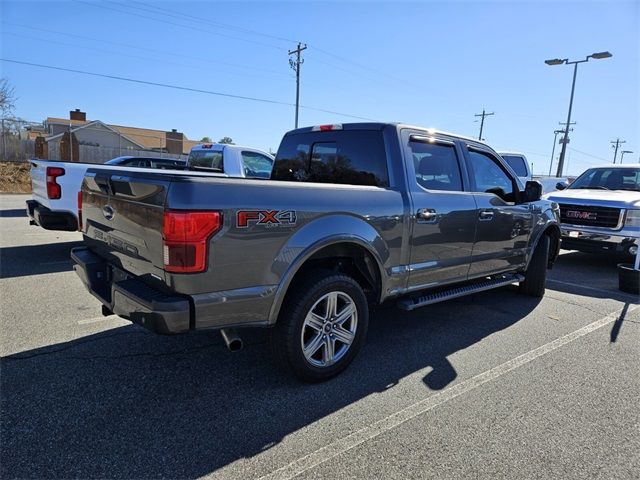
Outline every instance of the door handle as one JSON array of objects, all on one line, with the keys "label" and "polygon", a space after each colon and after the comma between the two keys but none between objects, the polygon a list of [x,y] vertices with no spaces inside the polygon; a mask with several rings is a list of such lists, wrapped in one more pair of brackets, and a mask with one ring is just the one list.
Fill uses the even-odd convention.
[{"label": "door handle", "polygon": [[479,212],[479,220],[482,221],[488,221],[492,220],[494,215],[493,211],[489,210],[483,210]]},{"label": "door handle", "polygon": [[417,214],[417,219],[419,223],[436,223],[438,219],[438,215],[435,209],[418,209]]}]

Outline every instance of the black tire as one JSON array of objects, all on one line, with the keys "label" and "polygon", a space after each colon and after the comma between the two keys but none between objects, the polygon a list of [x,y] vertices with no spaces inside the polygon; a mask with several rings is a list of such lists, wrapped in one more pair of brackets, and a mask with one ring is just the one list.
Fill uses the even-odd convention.
[{"label": "black tire", "polygon": [[[273,358],[280,368],[307,382],[319,382],[330,379],[344,370],[353,360],[365,342],[368,325],[369,313],[367,299],[360,285],[352,278],[347,275],[325,271],[310,271],[303,279],[292,286],[287,294],[276,324],[270,331],[270,346]],[[316,332],[313,327],[305,324],[305,319],[312,309],[316,312],[322,307],[323,298],[337,291],[336,305],[342,304],[343,311],[346,311],[346,305],[352,304],[356,309],[355,324],[352,342],[335,363],[325,366],[310,363],[323,361],[328,346],[323,342],[316,355],[322,355],[322,359],[312,358],[308,360],[303,351],[303,344],[306,334],[310,337],[322,336],[334,338],[332,333]],[[334,350],[347,346],[337,339],[324,341],[333,341]],[[332,325],[332,322],[326,321],[323,328]],[[328,302],[325,308],[328,310]],[[336,308],[337,313],[341,312]]]},{"label": "black tire", "polygon": [[550,243],[550,239],[548,235],[543,235],[540,239],[533,254],[527,270],[525,273],[525,280],[520,283],[520,291],[526,295],[539,298],[543,296],[545,291],[548,265]]}]

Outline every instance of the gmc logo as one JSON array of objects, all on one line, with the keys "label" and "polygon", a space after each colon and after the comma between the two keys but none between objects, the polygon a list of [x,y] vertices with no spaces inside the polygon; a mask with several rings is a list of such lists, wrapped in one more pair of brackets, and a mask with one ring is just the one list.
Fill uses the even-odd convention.
[{"label": "gmc logo", "polygon": [[283,224],[288,225],[292,225],[296,223],[296,212],[292,210],[242,210],[237,212],[237,228],[248,228],[250,224],[269,226],[278,226]]},{"label": "gmc logo", "polygon": [[597,216],[597,213],[591,212],[584,212],[580,211],[568,210],[565,215],[569,218],[581,219],[586,220],[596,220]]}]

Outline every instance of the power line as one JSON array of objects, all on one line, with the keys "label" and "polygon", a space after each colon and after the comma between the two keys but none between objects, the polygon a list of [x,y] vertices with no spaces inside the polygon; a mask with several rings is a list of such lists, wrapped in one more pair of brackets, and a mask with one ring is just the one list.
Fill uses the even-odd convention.
[{"label": "power line", "polygon": [[233,39],[254,44],[279,50],[287,50],[283,48],[252,40],[212,31],[209,29],[204,29],[190,26],[154,17],[111,7],[98,3],[88,2],[81,0],[72,0],[73,2],[113,11],[150,20],[191,30],[197,30],[209,34]]},{"label": "power line", "polygon": [[[106,78],[128,82],[155,86],[218,96],[259,102],[287,106],[295,106],[295,104],[281,101],[241,95],[207,90],[149,81],[114,75],[91,72],[80,70],[21,61],[10,59],[0,58],[1,61],[41,68],[56,70],[85,75]],[[372,121],[377,121],[377,120],[369,118],[315,107],[300,105],[300,108],[363,120]]]},{"label": "power line", "polygon": [[[148,7],[147,8],[135,7],[129,3],[125,4],[120,2],[109,2],[129,8],[133,8],[152,13],[157,13],[148,9],[160,10],[162,14],[179,20],[193,22],[206,25],[210,27],[212,24],[220,26],[224,28],[232,29],[282,41],[298,43],[298,41],[277,36],[242,27],[235,26],[216,21],[210,20],[169,9],[137,1],[131,2]],[[409,82],[405,79],[394,76],[385,71],[372,68],[336,54],[329,52],[314,45],[307,45],[316,51],[339,60],[353,66],[387,77],[395,82],[400,82],[415,88],[423,88],[420,86]],[[145,16],[138,13],[124,11],[111,8],[112,10],[153,20],[158,21],[166,22],[167,21]],[[206,30],[210,33],[246,41],[248,40],[213,32]],[[80,0],[72,0],[81,3],[93,4]],[[258,44],[269,46],[273,48],[280,48],[270,45],[259,43]],[[170,12],[170,16],[163,12]],[[179,25],[188,29],[185,25]],[[107,8],[102,5],[101,8]]]},{"label": "power line", "polygon": [[131,3],[134,3],[165,12],[173,13],[182,17],[186,17],[200,23],[209,25],[213,24],[228,29],[248,33],[289,43],[295,43],[298,41],[287,38],[265,33],[243,27],[238,26],[211,20],[196,16],[179,12],[164,8],[155,5],[133,0],[130,0]]},{"label": "power line", "polygon": [[598,160],[606,162],[607,161],[605,158],[596,156],[579,150],[569,147],[569,149],[575,152]]},{"label": "power line", "polygon": [[278,75],[289,76],[283,72],[259,67],[252,65],[246,65],[222,61],[221,60],[208,58],[181,53],[159,50],[141,46],[108,40],[85,36],[67,32],[63,32],[49,29],[33,27],[28,25],[14,23],[2,21],[3,24],[32,30],[60,35],[86,40],[103,43],[155,53],[168,56],[198,60],[221,65],[230,66],[236,68],[252,70],[258,70]]},{"label": "power line", "polygon": [[[212,24],[231,29],[278,40],[289,43],[302,43],[300,41],[261,32],[255,30],[215,21],[192,15],[182,13],[177,11],[138,1],[131,0],[131,3],[148,6],[147,11],[151,8],[173,14],[173,16],[178,15],[182,17],[188,17],[191,21],[210,26]],[[420,86],[411,84],[404,79],[396,77],[385,71],[372,68],[349,59],[332,53],[313,45],[307,45],[320,53],[337,59],[349,64],[377,74],[386,76],[394,80],[409,84],[417,88],[421,88]],[[128,6],[130,8],[141,8],[135,7],[129,4],[123,4],[120,2],[110,2]]]},{"label": "power line", "polygon": [[[100,52],[104,54],[113,55],[120,57],[127,57],[145,61],[160,62],[164,65],[173,65],[185,68],[201,69],[200,65],[180,63],[164,59],[154,58],[149,56],[135,55],[111,50],[107,50],[95,47],[68,43],[55,40],[47,39],[11,32],[4,32],[5,34],[28,39],[44,42],[48,44],[54,44],[76,48],[84,49],[93,52]],[[282,74],[280,77],[263,75],[238,71],[230,71],[216,67],[216,74],[229,74],[238,76],[280,80],[281,81],[288,77]]]},{"label": "power line", "polygon": [[405,79],[394,76],[385,71],[372,68],[357,62],[352,59],[349,59],[335,54],[320,48],[312,44],[308,44],[309,47],[314,50],[325,55],[329,56],[353,66],[372,72],[378,75],[382,75],[396,82],[402,83],[418,89],[424,88],[424,86],[420,86],[411,82],[409,82]]}]

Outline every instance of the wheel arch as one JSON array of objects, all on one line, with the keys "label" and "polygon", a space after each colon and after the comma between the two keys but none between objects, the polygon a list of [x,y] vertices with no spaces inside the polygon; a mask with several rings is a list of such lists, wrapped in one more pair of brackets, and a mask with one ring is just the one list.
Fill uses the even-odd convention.
[{"label": "wheel arch", "polygon": [[525,270],[528,268],[534,252],[541,238],[545,235],[549,236],[550,240],[548,268],[552,268],[553,265],[559,254],[561,239],[561,231],[559,225],[555,222],[546,222],[544,227],[540,228],[539,231],[532,242],[529,251]]},{"label": "wheel arch", "polygon": [[274,300],[269,315],[268,324],[275,324],[289,289],[299,276],[309,269],[326,269],[349,274],[363,287],[370,301],[379,303],[386,280],[383,260],[369,240],[356,235],[334,234],[317,241],[305,248],[290,265],[282,277],[276,291]]}]

